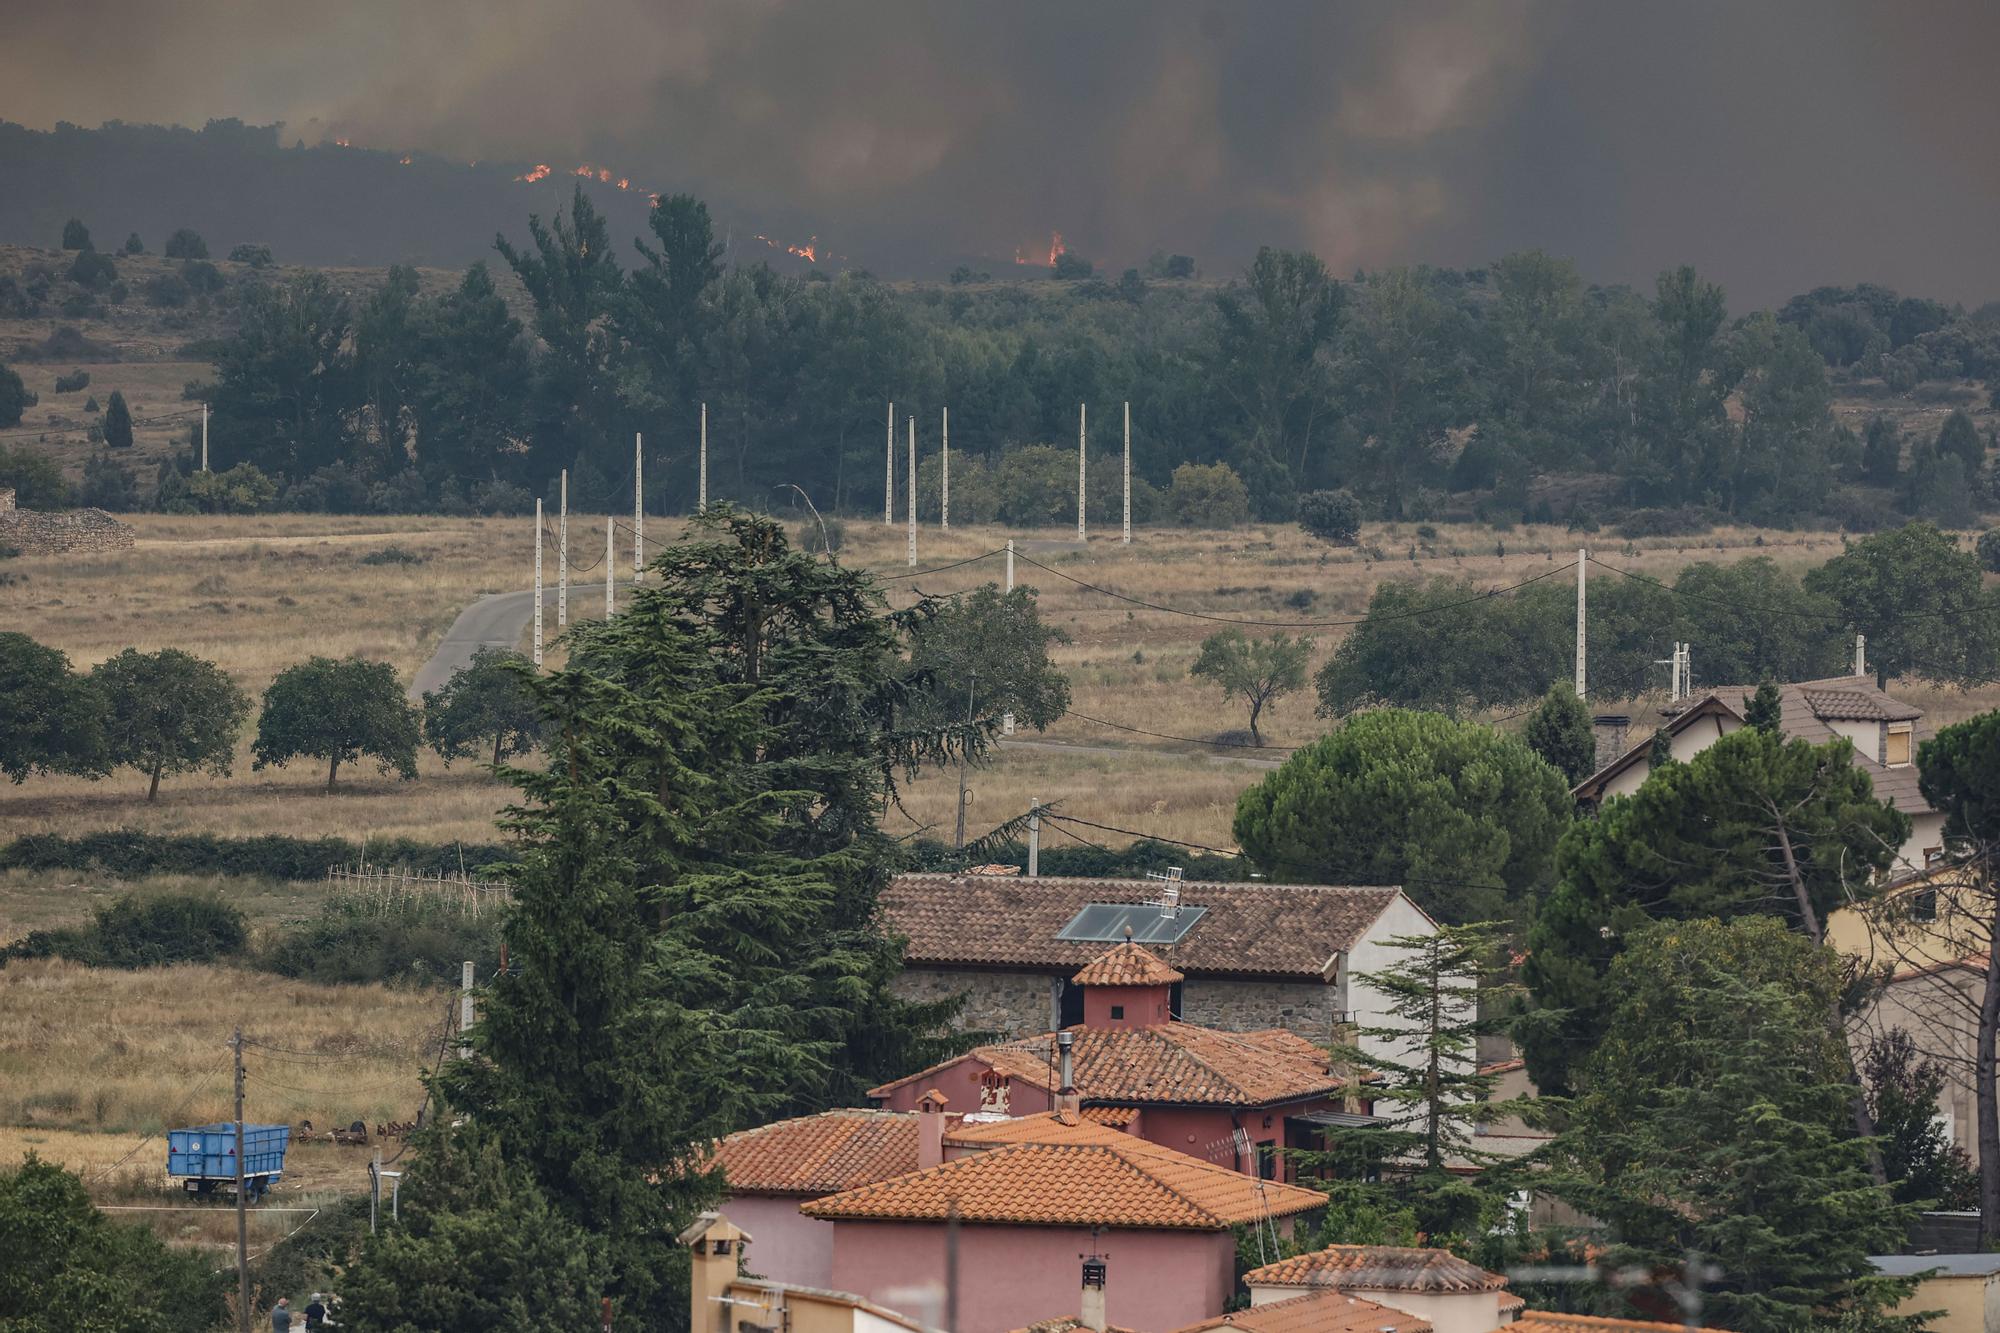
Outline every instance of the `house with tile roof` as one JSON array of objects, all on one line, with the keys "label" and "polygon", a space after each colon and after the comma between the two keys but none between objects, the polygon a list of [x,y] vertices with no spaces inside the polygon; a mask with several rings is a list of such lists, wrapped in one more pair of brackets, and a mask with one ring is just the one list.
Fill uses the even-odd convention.
[{"label": "house with tile roof", "polygon": [[936,1333],[939,1320],[923,1321],[850,1293],[745,1276],[739,1264],[753,1241],[752,1235],[716,1212],[702,1213],[678,1239],[691,1252],[690,1333],[755,1333],[782,1328],[791,1333]]},{"label": "house with tile roof", "polygon": [[1297,1220],[1325,1207],[1324,1195],[1252,1176],[1078,1119],[1064,1141],[1007,1143],[974,1151],[933,1167],[807,1202],[800,1212],[833,1223],[833,1287],[884,1303],[916,1275],[946,1272],[948,1236],[956,1235],[957,1333],[997,1333],[1034,1324],[1078,1302],[1078,1269],[1099,1294],[1081,1320],[1092,1327],[1166,1329],[1223,1313],[1235,1288],[1235,1227],[1255,1227],[1283,1237]]},{"label": "house with tile roof", "polygon": [[[1919,745],[1935,733],[1920,709],[1891,697],[1876,686],[1873,676],[1859,674],[1778,686],[1781,706],[1780,731],[1788,738],[1822,744],[1844,737],[1854,744],[1854,763],[1870,775],[1876,796],[1910,817],[1913,831],[1899,853],[1897,876],[1922,872],[1942,847],[1943,814],[1933,809],[1920,793],[1915,759]],[[1663,726],[1674,758],[1683,762],[1744,725],[1754,686],[1717,686],[1687,701]],[[1573,789],[1580,803],[1594,806],[1611,797],[1636,792],[1650,772],[1651,737],[1620,752]]]},{"label": "house with tile roof", "polygon": [[1070,1028],[976,1047],[962,1055],[870,1090],[885,1110],[910,1111],[933,1089],[960,1107],[994,1116],[1021,1116],[1072,1108],[1089,1120],[1241,1172],[1283,1182],[1295,1172],[1283,1149],[1320,1149],[1326,1128],[1366,1111],[1361,1082],[1334,1062],[1326,1049],[1288,1030],[1225,1031],[1171,1018],[1170,991],[1182,974],[1146,948],[1129,941],[1087,962],[1077,973],[1084,1021]]},{"label": "house with tile roof", "polygon": [[1244,1274],[1253,1307],[1291,1302],[1303,1292],[1332,1290],[1357,1295],[1429,1322],[1437,1333],[1489,1333],[1503,1323],[1502,1302],[1508,1298],[1506,1278],[1484,1270],[1442,1249],[1370,1245],[1338,1245],[1283,1259]]},{"label": "house with tile roof", "polygon": [[1702,1326],[1625,1318],[1525,1310],[1510,1327],[1511,1333],[1722,1333],[1722,1331]]},{"label": "house with tile roof", "polygon": [[1237,1330],[1241,1333],[1432,1333],[1433,1324],[1421,1317],[1335,1288],[1300,1294],[1188,1324],[1174,1333],[1220,1333],[1224,1330]]},{"label": "house with tile roof", "polygon": [[907,942],[898,991],[913,1000],[965,996],[962,1027],[1013,1039],[1081,1023],[1086,980],[1078,972],[1132,930],[1132,939],[1181,976],[1170,985],[1171,1016],[1212,1028],[1243,1031],[1282,1027],[1324,1045],[1345,1017],[1379,1012],[1382,1000],[1354,978],[1391,962],[1387,940],[1434,931],[1436,925],[1397,888],[978,875],[916,874],[895,876],[879,899],[880,924]]}]

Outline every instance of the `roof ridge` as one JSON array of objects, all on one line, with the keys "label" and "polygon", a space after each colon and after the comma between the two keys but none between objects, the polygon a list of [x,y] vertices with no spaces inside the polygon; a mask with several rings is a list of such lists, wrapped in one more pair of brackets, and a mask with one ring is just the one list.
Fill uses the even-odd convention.
[{"label": "roof ridge", "polygon": [[[1129,1144],[1100,1143],[1074,1145],[1078,1147],[1095,1147],[1110,1153],[1128,1170],[1179,1201],[1181,1205],[1214,1226],[1221,1227],[1229,1225],[1217,1214],[1205,1206],[1197,1203],[1178,1187],[1145,1170],[1134,1159]],[[1188,1159],[1206,1167],[1199,1159]],[[1147,1147],[1158,1147],[1149,1143]]]}]

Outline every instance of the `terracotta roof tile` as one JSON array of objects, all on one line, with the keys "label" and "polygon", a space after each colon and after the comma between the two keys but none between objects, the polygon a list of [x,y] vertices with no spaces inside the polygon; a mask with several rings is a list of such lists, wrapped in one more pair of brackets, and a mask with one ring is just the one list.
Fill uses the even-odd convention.
[{"label": "terracotta roof tile", "polygon": [[1325,1206],[1325,1196],[1315,1191],[1267,1182],[1122,1134],[1117,1143],[1014,1144],[972,1154],[927,1170],[802,1203],[801,1213],[822,1219],[944,1221],[953,1206],[967,1223],[1153,1229],[1217,1230],[1265,1217],[1286,1217]]},{"label": "terracotta roof tile", "polygon": [[1119,1105],[1084,1106],[1080,1112],[1085,1119],[1098,1124],[1122,1129],[1138,1118],[1141,1113],[1141,1108],[1133,1106]]},{"label": "terracotta roof tile", "polygon": [[1526,1308],[1525,1298],[1515,1294],[1509,1294],[1502,1297],[1499,1302],[1498,1309],[1501,1314],[1517,1314]]},{"label": "terracotta roof tile", "polygon": [[1442,1249],[1365,1245],[1337,1245],[1279,1261],[1247,1273],[1243,1280],[1247,1285],[1349,1288],[1433,1292],[1497,1291],[1506,1288],[1507,1278],[1484,1270]]},{"label": "terracotta roof tile", "polygon": [[[1263,1105],[1327,1094],[1344,1086],[1324,1049],[1284,1029],[1233,1033],[1177,1022],[1146,1027],[1110,1029],[1073,1028],[1072,1064],[1076,1090],[1086,1102]],[[1058,1081],[1054,1034],[976,1047],[965,1055],[1026,1084],[1054,1091]],[[932,1078],[955,1059],[870,1090],[870,1096],[882,1097],[903,1084]]]},{"label": "terracotta roof tile", "polygon": [[1185,1327],[1175,1333],[1204,1333],[1208,1330],[1236,1329],[1248,1333],[1429,1333],[1433,1325],[1427,1319],[1338,1291],[1313,1292],[1216,1316]]},{"label": "terracotta roof tile", "polygon": [[917,1123],[915,1114],[859,1109],[843,1109],[782,1121],[732,1134],[719,1143],[712,1164],[723,1168],[728,1194],[825,1195],[913,1171],[917,1168]]},{"label": "terracotta roof tile", "polygon": [[1063,1112],[1046,1112],[994,1120],[966,1120],[946,1133],[946,1142],[963,1146],[998,1146],[1015,1143],[1121,1142],[1130,1137],[1120,1130],[1097,1123],[1080,1114],[1073,1118]]},{"label": "terracotta roof tile", "polygon": [[[1058,940],[1057,935],[1081,908],[1093,902],[1142,904],[1156,899],[1159,885],[1142,880],[916,874],[896,876],[881,895],[879,910],[882,927],[907,939],[906,963],[919,966],[950,964],[1043,969],[1068,973],[1087,965],[1106,949],[1104,942]],[[1270,976],[1322,979],[1335,956],[1352,948],[1401,891],[1393,887],[1313,886],[1185,881],[1180,885],[1182,906],[1208,909],[1176,946],[1157,948],[1158,955],[1186,974]]]},{"label": "terracotta roof tile", "polygon": [[[1517,1321],[1508,1327],[1521,1333],[1687,1333],[1688,1326],[1683,1324],[1586,1315],[1525,1310]],[[1697,1328],[1694,1333],[1718,1333],[1717,1329]]]},{"label": "terracotta roof tile", "polygon": [[1147,986],[1170,985],[1184,980],[1184,974],[1174,969],[1144,947],[1128,940],[1099,956],[1073,976],[1072,981],[1079,986]]},{"label": "terracotta roof tile", "polygon": [[[1066,1316],[1041,1321],[1010,1332],[1013,1333],[1077,1333],[1090,1328],[1077,1316]],[[1134,1330],[1127,1329],[1114,1325],[1107,1325],[1106,1333],[1134,1333]]]}]

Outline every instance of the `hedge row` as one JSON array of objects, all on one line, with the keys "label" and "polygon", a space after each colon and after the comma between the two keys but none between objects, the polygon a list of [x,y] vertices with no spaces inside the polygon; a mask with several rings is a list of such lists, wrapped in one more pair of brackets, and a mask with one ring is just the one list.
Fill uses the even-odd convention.
[{"label": "hedge row", "polygon": [[330,866],[368,863],[432,874],[457,872],[461,865],[469,872],[515,859],[514,849],[500,844],[434,844],[395,839],[357,843],[337,838],[310,839],[281,836],[230,838],[207,835],[159,835],[125,830],[76,835],[34,834],[21,837],[0,849],[0,869],[94,871],[132,878],[153,874],[209,874],[257,876],[286,880],[319,880]]}]

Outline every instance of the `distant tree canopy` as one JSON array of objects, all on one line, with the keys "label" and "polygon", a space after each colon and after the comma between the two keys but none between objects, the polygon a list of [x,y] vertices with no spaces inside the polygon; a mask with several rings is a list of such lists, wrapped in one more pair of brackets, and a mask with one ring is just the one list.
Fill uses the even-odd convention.
[{"label": "distant tree canopy", "polygon": [[132,448],[133,443],[133,425],[131,415],[121,390],[113,390],[109,397],[102,429],[104,442],[109,448],[120,449]]},{"label": "distant tree canopy", "polygon": [[183,227],[176,230],[170,235],[163,248],[165,258],[188,260],[206,260],[209,256],[207,245],[201,235],[190,228]]},{"label": "distant tree canopy", "polygon": [[33,773],[69,773],[98,777],[107,771],[103,699],[84,677],[74,673],[64,653],[37,643],[23,633],[0,631],[0,772],[17,784]]},{"label": "distant tree canopy", "polygon": [[417,712],[405,701],[402,686],[389,663],[316,657],[281,672],[265,692],[253,748],[255,768],[284,765],[296,757],[326,761],[328,790],[334,787],[340,764],[356,762],[364,754],[377,758],[381,770],[409,779],[416,777],[416,750],[420,736]]},{"label": "distant tree canopy", "polygon": [[449,764],[453,758],[486,755],[495,766],[512,756],[531,752],[540,744],[544,723],[528,680],[532,665],[522,653],[480,646],[468,664],[456,672],[441,689],[424,694],[422,727],[425,740]]},{"label": "distant tree canopy", "polygon": [[129,648],[92,668],[89,680],[104,702],[107,760],[113,766],[130,766],[149,777],[148,801],[156,800],[161,777],[206,769],[224,777],[229,774],[249,704],[248,696],[214,664],[173,648],[145,654]]},{"label": "distant tree canopy", "polygon": [[909,679],[914,686],[913,713],[927,726],[976,723],[1012,712],[1018,724],[1043,730],[1061,717],[1070,705],[1070,681],[1050,660],[1050,647],[1070,641],[1066,632],[1041,620],[1034,589],[1024,584],[1006,592],[989,583],[943,602],[932,617],[916,625],[910,634]]},{"label": "distant tree canopy", "polygon": [[72,251],[87,251],[93,248],[89,230],[82,221],[76,218],[69,218],[64,226],[62,236],[62,249]]},{"label": "distant tree canopy", "polygon": [[1917,523],[1870,536],[1805,576],[1804,588],[1834,604],[1845,625],[1868,636],[1867,657],[1882,685],[1892,676],[1915,676],[1945,684],[1989,675],[2000,648],[2000,597],[1983,589],[1978,559],[1973,553],[1959,550],[1953,539],[1927,523]]}]

